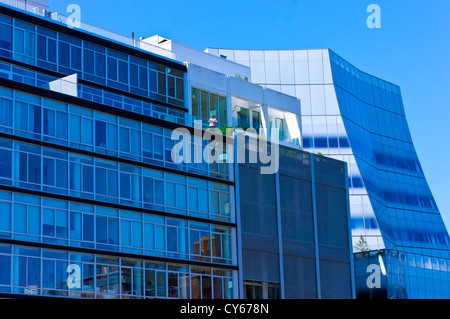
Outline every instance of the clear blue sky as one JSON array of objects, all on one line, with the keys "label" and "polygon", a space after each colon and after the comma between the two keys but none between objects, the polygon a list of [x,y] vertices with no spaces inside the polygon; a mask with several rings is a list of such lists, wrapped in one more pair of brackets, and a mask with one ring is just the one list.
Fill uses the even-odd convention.
[{"label": "clear blue sky", "polygon": [[[450,158],[450,0],[280,0],[276,1],[264,0],[157,0],[49,0],[51,10],[63,13],[69,4],[74,3],[81,7],[81,18],[85,22],[129,36],[134,32],[137,37],[158,34],[203,51],[207,47],[247,49],[297,49],[330,48],[362,70],[401,86],[405,109],[413,140],[426,177],[448,229],[450,229],[450,166],[447,162]],[[378,4],[381,8],[381,29],[369,29],[365,23],[369,14],[365,9],[371,4]]]}]

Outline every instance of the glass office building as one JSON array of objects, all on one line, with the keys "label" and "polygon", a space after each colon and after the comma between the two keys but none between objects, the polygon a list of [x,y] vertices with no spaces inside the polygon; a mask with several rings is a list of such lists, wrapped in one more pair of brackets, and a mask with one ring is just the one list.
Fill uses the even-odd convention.
[{"label": "glass office building", "polygon": [[[201,163],[181,164],[172,162],[171,153],[174,142],[171,138],[172,129],[181,127],[194,131],[185,96],[186,65],[168,57],[124,44],[112,39],[69,27],[48,14],[35,14],[0,4],[0,293],[10,295],[30,295],[87,298],[236,298],[237,265],[235,247],[236,226],[233,200],[234,184],[226,165]],[[79,269],[72,288],[67,284],[68,269]]]},{"label": "glass office building", "polygon": [[[0,6],[0,297],[37,296],[79,298],[180,298],[187,299],[256,298],[351,298],[355,295],[349,226],[349,207],[346,164],[300,151],[298,129],[300,106],[298,99],[248,82],[245,76],[237,77],[181,62],[181,55],[146,41],[122,37],[114,33],[84,24],[79,28],[69,28],[64,16],[48,11],[44,0],[39,0],[41,7],[30,1],[2,0]],[[194,137],[187,142],[193,153],[205,151],[209,140],[195,140],[195,122],[205,126],[209,113],[216,114],[221,128],[245,123],[252,128],[267,126],[263,139],[270,137],[268,128],[279,124],[283,143],[280,172],[275,175],[256,175],[252,167],[233,163],[179,162],[172,159],[173,131],[180,128]],[[261,203],[252,206],[252,197],[262,200],[266,194],[267,208],[256,223],[251,222]],[[249,175],[261,182],[255,191],[248,187]],[[211,67],[220,67],[225,60],[217,58]],[[233,138],[224,138],[224,144],[234,144]],[[230,108],[238,103],[240,107],[238,114]],[[298,227],[304,227],[305,234],[299,236]],[[265,224],[268,219],[276,222],[270,225]],[[340,225],[337,232],[332,225]]]},{"label": "glass office building", "polygon": [[[423,265],[422,259],[430,260],[429,265],[446,265],[449,259],[449,236],[424,175],[410,135],[400,91],[398,86],[361,71],[330,50],[287,50],[279,51],[207,49],[209,53],[221,56],[249,67],[251,71],[251,81],[297,97],[301,99],[302,129],[302,145],[304,149],[348,162],[349,175],[351,223],[353,246],[360,244],[361,236],[367,244],[367,249],[375,251],[382,250],[393,251],[411,261],[411,265]],[[447,267],[439,266],[432,268],[411,268],[414,272],[404,272],[404,286],[407,290],[403,297],[419,297],[448,298],[448,281],[444,280],[438,285],[439,278],[447,278]]]},{"label": "glass office building", "polygon": [[350,229],[348,223],[350,219],[346,163],[281,145],[279,169],[276,174],[260,174],[261,163],[241,163],[237,170],[237,191],[239,198],[237,213],[239,217],[238,232],[238,241],[243,248],[239,251],[242,255],[240,268],[242,272],[244,298],[260,298],[312,299],[316,298],[333,299],[349,299],[354,297],[353,266]]}]

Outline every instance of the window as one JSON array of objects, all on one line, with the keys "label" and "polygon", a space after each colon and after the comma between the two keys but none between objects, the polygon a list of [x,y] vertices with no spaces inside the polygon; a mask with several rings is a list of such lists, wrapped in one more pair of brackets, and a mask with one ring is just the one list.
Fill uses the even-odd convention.
[{"label": "window", "polygon": [[98,120],[95,120],[95,134],[96,146],[103,148],[109,150],[107,151],[117,150],[117,125]]},{"label": "window", "polygon": [[41,183],[41,161],[40,156],[21,152],[16,152],[16,158],[18,161],[20,169],[18,171],[18,180],[35,184],[35,186],[29,185],[27,186],[34,188],[40,188],[36,185]]},{"label": "window", "polygon": [[306,138],[303,138],[303,147],[305,148],[309,148],[313,147],[313,145],[312,138],[308,137],[304,137]]},{"label": "window", "polygon": [[0,285],[10,285],[11,277],[11,258],[10,256],[0,255]]},{"label": "window", "polygon": [[158,93],[162,95],[166,95],[166,74],[161,72],[158,72]]},{"label": "window", "polygon": [[157,72],[153,70],[149,70],[149,90],[156,93],[158,89],[157,74]]},{"label": "window", "polygon": [[[119,243],[118,237],[118,232],[119,226],[117,218],[108,217],[104,216],[96,216],[96,242],[111,245],[118,245]],[[108,249],[108,246],[101,245],[101,248]]]},{"label": "window", "polygon": [[[20,130],[25,131],[32,132],[40,134],[41,132],[41,107],[37,105],[34,105],[19,101],[16,101],[15,124],[16,128]],[[29,136],[29,134],[23,133],[21,135]]]},{"label": "window", "polygon": [[68,117],[67,113],[50,109],[44,108],[43,115],[43,120],[44,134],[50,136],[59,138],[65,140],[68,138]]},{"label": "window", "polygon": [[66,210],[56,209],[44,208],[43,213],[43,235],[49,237],[53,237],[60,238],[64,239],[68,237],[68,214]]},{"label": "window", "polygon": [[8,127],[12,127],[12,101],[8,99],[1,98],[0,101],[0,126]]},{"label": "window", "polygon": [[21,22],[23,21],[16,20],[16,27],[14,33],[14,52],[15,50],[14,58],[19,61],[27,63],[33,64],[35,63],[36,49],[36,36],[34,31],[35,27],[27,23]]},{"label": "window", "polygon": [[346,148],[350,147],[350,145],[348,139],[345,137],[341,137],[340,136],[339,141],[340,148]]},{"label": "window", "polygon": [[37,27],[37,65],[41,67],[48,68],[56,71],[57,54],[57,50],[56,33],[49,30],[44,29]]},{"label": "window", "polygon": [[120,133],[120,151],[124,153],[132,154],[140,156],[141,152],[141,135],[139,130],[132,129],[125,127],[120,127],[119,131]]},{"label": "window", "polygon": [[82,58],[81,49],[81,41],[77,39],[61,34],[59,34],[58,52],[59,62],[59,71],[66,74],[73,74],[73,70],[81,71],[81,62]]},{"label": "window", "polygon": [[9,24],[12,24],[12,19],[7,18],[2,16],[0,21],[0,56],[6,57],[7,58],[11,58],[12,56],[12,32],[13,34],[12,26],[7,24],[1,23],[1,22],[5,22],[5,20],[9,20]]},{"label": "window", "polygon": [[176,78],[176,98],[180,100],[184,100],[184,80],[181,78]]},{"label": "window", "polygon": [[272,129],[278,130],[278,139],[279,141],[283,141],[284,139],[284,123],[283,119],[269,116],[269,132],[268,134],[271,139]]},{"label": "window", "polygon": [[327,138],[325,137],[315,137],[314,139],[314,143],[316,148],[327,148],[328,146]]},{"label": "window", "polygon": [[244,281],[244,287],[245,299],[280,299],[280,286],[278,283],[262,282]]},{"label": "window", "polygon": [[9,179],[11,178],[12,174],[12,152],[9,150],[0,149],[0,179],[4,178]]},{"label": "window", "polygon": [[[51,158],[43,157],[43,184],[45,185],[54,186],[62,189],[66,189],[68,185],[67,180],[68,182],[67,173],[67,161]],[[52,188],[51,191],[55,191]]]},{"label": "window", "polygon": [[199,115],[199,101],[200,103],[199,89],[191,87],[192,107],[192,115],[196,117],[200,116]]},{"label": "window", "polygon": [[261,123],[260,120],[260,113],[254,110],[252,110],[252,128],[254,128],[258,133],[260,128]]},{"label": "window", "polygon": [[243,129],[245,130],[249,128],[250,128],[250,110],[246,108],[240,107],[238,107],[239,109],[237,113],[238,121],[238,127]]},{"label": "window", "polygon": [[[94,122],[92,119],[83,117],[74,114],[70,114],[70,139],[72,142],[79,143],[86,145],[93,145],[93,140]],[[80,147],[83,148],[85,147]]]},{"label": "window", "polygon": [[84,64],[84,72],[93,75],[104,78],[106,76],[105,72],[106,68],[106,59],[104,53],[105,49],[101,47],[85,42],[84,45],[84,52],[83,56]]},{"label": "window", "polygon": [[213,113],[218,122],[218,126],[226,126],[227,120],[227,112],[226,97],[192,87],[191,92],[192,114],[196,117],[200,117],[201,119],[208,120]]},{"label": "window", "polygon": [[167,88],[168,88],[167,92],[168,96],[173,97],[175,97],[175,78],[171,76],[167,76]]}]

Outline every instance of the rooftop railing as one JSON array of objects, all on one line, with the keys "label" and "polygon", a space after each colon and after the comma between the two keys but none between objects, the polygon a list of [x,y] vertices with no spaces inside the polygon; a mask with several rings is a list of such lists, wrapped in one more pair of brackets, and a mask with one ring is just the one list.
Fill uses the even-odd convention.
[{"label": "rooftop railing", "polygon": [[[79,29],[92,34],[103,37],[107,39],[139,49],[158,55],[174,60],[176,57],[175,53],[171,51],[148,43],[137,39],[113,32],[81,21]],[[0,4],[5,4],[12,7],[35,14],[44,18],[49,18],[61,24],[67,24],[68,17],[60,13],[55,12],[53,13],[47,10],[43,9],[43,6],[33,1],[13,0],[0,0]]]}]

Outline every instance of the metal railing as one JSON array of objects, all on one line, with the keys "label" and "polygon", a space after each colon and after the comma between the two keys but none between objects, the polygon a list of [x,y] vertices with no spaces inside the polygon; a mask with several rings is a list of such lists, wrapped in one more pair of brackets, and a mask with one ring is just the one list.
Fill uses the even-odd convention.
[{"label": "metal railing", "polygon": [[[174,60],[176,59],[175,53],[171,51],[148,43],[140,40],[113,32],[81,21],[79,29],[108,39],[123,44],[155,54]],[[47,10],[43,9],[43,6],[33,1],[13,0],[0,0],[0,4],[5,4],[12,7],[38,15],[44,18],[49,18],[62,24],[67,24],[68,17],[60,13],[55,12],[53,13]]]}]

